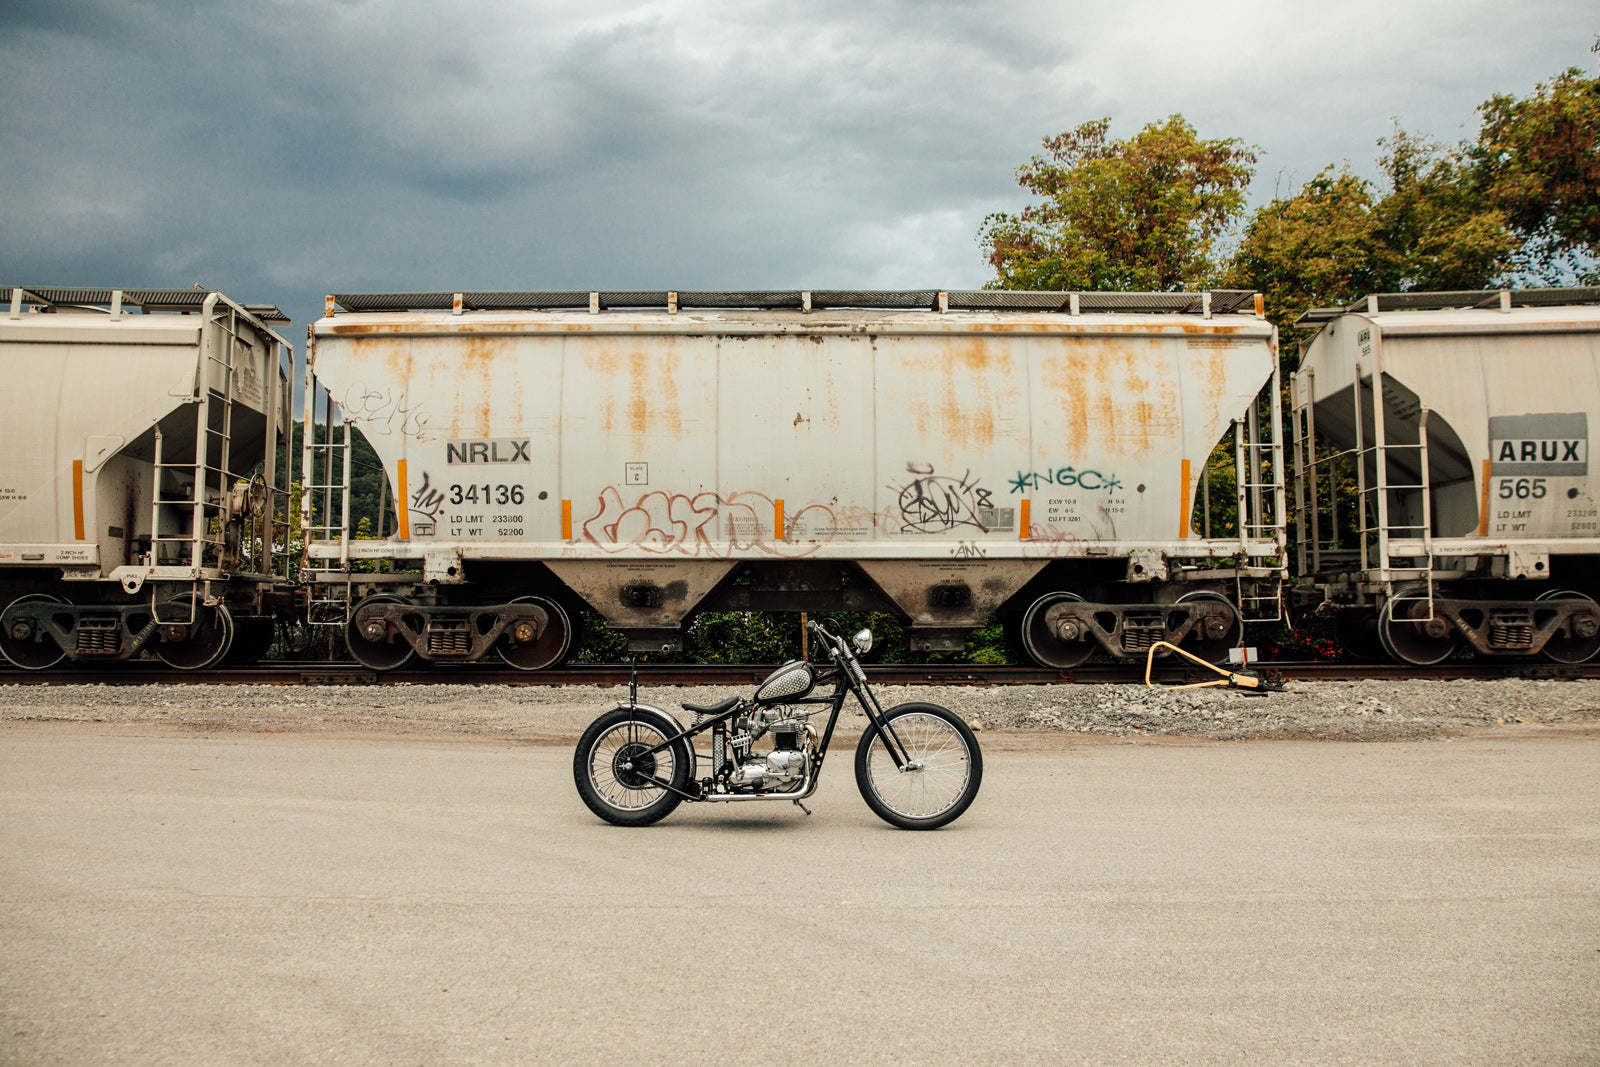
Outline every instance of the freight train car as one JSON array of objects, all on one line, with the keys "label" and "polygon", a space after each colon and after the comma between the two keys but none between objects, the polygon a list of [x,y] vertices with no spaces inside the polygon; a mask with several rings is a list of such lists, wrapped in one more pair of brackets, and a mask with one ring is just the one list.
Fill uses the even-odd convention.
[{"label": "freight train car", "polygon": [[1295,598],[1334,615],[1341,644],[1354,653],[1418,664],[1438,663],[1464,646],[1485,656],[1533,656],[1572,664],[1600,652],[1600,482],[1590,463],[1590,427],[1600,424],[1600,288],[1373,295],[1349,307],[1307,312],[1300,324],[1320,327],[1292,381],[1297,477],[1295,500],[1301,582]]},{"label": "freight train car", "polygon": [[23,668],[124,660],[148,648],[173,667],[194,669],[215,664],[231,652],[244,661],[261,655],[273,640],[273,613],[293,609],[287,500],[274,459],[290,428],[289,346],[269,326],[289,321],[274,307],[242,305],[208,291],[21,288],[0,288],[0,648],[0,653]]},{"label": "freight train car", "polygon": [[[685,620],[704,610],[881,610],[901,616],[917,649],[954,649],[993,612],[1001,612],[1017,645],[1038,663],[1067,669],[1098,651],[1129,658],[1166,639],[1218,660],[1241,638],[1241,610],[1275,617],[1285,557],[1280,446],[1256,427],[1278,425],[1276,335],[1253,293],[562,292],[333,295],[309,334],[307,408],[328,430],[306,437],[306,573],[321,620],[342,627],[354,658],[373,669],[497,656],[514,667],[533,670],[558,662],[574,647],[577,610],[590,607],[640,650],[679,647]],[[348,521],[349,430],[355,427],[375,446],[398,506],[392,537],[354,539]],[[1221,442],[1232,475],[1229,529],[1206,530],[1203,471]]]}]

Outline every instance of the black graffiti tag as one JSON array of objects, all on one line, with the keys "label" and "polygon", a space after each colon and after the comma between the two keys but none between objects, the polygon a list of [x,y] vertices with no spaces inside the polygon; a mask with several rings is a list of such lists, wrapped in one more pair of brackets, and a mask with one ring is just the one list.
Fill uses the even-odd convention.
[{"label": "black graffiti tag", "polygon": [[901,532],[943,532],[963,527],[970,527],[986,532],[988,528],[981,519],[978,509],[989,509],[993,507],[990,491],[978,485],[968,469],[960,478],[936,475],[932,466],[907,463],[907,471],[914,476],[906,486],[889,486],[898,493],[897,501],[902,522]]},{"label": "black graffiti tag", "polygon": [[444,501],[444,496],[442,492],[431,488],[428,474],[424,471],[422,483],[411,496],[410,511],[423,513],[431,518],[436,518],[443,509]]}]

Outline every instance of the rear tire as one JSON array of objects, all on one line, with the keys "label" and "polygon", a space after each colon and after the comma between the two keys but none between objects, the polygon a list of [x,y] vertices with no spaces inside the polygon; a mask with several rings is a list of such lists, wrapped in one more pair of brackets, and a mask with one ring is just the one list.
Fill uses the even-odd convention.
[{"label": "rear tire", "polygon": [[978,793],[982,777],[982,757],[975,734],[953,711],[931,703],[906,703],[887,710],[885,718],[916,768],[903,772],[891,756],[880,729],[870,725],[858,744],[855,765],[858,787],[870,810],[892,825],[906,830],[929,830],[945,826],[965,812]]},{"label": "rear tire", "polygon": [[646,826],[669,815],[683,799],[681,794],[649,780],[654,778],[671,784],[675,789],[686,790],[691,776],[693,756],[686,741],[681,740],[658,752],[642,754],[680,732],[659,716],[623,707],[601,714],[583,733],[574,754],[574,781],[581,800],[599,817],[618,826]]}]

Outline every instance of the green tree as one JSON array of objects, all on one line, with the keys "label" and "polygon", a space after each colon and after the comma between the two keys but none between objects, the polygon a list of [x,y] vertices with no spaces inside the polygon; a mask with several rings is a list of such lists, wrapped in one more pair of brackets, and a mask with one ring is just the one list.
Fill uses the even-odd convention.
[{"label": "green tree", "polygon": [[1292,196],[1275,199],[1258,209],[1249,222],[1233,262],[1230,280],[1235,287],[1257,289],[1264,294],[1269,314],[1284,331],[1306,307],[1347,302],[1357,293],[1383,291],[1398,273],[1397,263],[1383,238],[1383,224],[1377,210],[1378,197],[1372,185],[1347,170],[1328,167]]},{"label": "green tree", "polygon": [[1017,182],[1038,199],[1015,215],[1001,213],[987,216],[979,234],[1000,289],[1164,291],[1207,284],[1216,274],[1215,246],[1241,215],[1256,156],[1237,139],[1202,140],[1180,114],[1152,123],[1127,140],[1109,139],[1110,119],[1095,120],[1043,141],[1048,156],[1036,156],[1017,170]]},{"label": "green tree", "polygon": [[1467,151],[1481,197],[1503,214],[1523,243],[1518,266],[1539,280],[1558,284],[1577,278],[1589,284],[1600,284],[1597,259],[1600,255],[1600,80],[1571,67],[1521,100],[1511,95],[1495,95],[1478,109],[1484,120],[1477,140]]},{"label": "green tree", "polygon": [[1380,143],[1381,187],[1351,174],[1348,168],[1326,168],[1292,196],[1276,198],[1255,211],[1245,229],[1228,275],[1232,286],[1258,289],[1266,295],[1270,315],[1287,337],[1298,314],[1311,307],[1347,304],[1370,292],[1475,289],[1497,284],[1508,274],[1520,243],[1501,212],[1484,201],[1464,149],[1443,149],[1399,128]]},{"label": "green tree", "polygon": [[1501,212],[1478,195],[1475,178],[1463,148],[1445,148],[1398,128],[1381,142],[1380,166],[1389,189],[1376,205],[1382,243],[1396,271],[1385,287],[1390,291],[1440,291],[1483,288],[1501,282],[1519,244]]}]

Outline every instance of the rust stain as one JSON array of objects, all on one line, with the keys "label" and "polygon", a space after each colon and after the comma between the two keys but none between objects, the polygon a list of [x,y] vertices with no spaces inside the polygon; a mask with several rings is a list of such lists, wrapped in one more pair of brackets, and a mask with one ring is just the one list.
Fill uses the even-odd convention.
[{"label": "rust stain", "polygon": [[1178,383],[1158,338],[1151,338],[1148,345],[1138,345],[1133,339],[1080,337],[1064,348],[1061,357],[1047,359],[1041,364],[1039,384],[1061,418],[1060,438],[1054,442],[1067,455],[1080,455],[1089,451],[1116,456],[1141,457],[1170,437],[1177,421]]},{"label": "rust stain", "polygon": [[923,346],[899,356],[899,373],[905,381],[925,381],[927,390],[913,392],[908,399],[909,414],[919,437],[938,440],[967,451],[983,453],[991,451],[1000,435],[1001,416],[1018,408],[1023,394],[1016,379],[1025,372],[1025,364],[1010,344],[1000,348],[993,342],[968,338],[951,338],[931,353]]},{"label": "rust stain", "polygon": [[[473,436],[488,437],[492,435],[495,421],[494,405],[497,364],[502,354],[508,351],[509,339],[476,336],[462,339],[453,350],[456,360],[451,372],[455,378],[455,394],[458,399],[456,418],[458,426],[471,426]],[[501,422],[508,430],[513,425]]]},{"label": "rust stain", "polygon": [[627,433],[636,447],[643,447],[646,438],[658,439],[660,443],[672,444],[681,443],[685,434],[680,398],[681,383],[676,369],[684,362],[676,344],[655,342],[648,350],[636,339],[618,339],[621,343],[609,343],[597,338],[598,351],[584,353],[585,370],[602,386],[599,404],[600,427],[605,434]]}]

